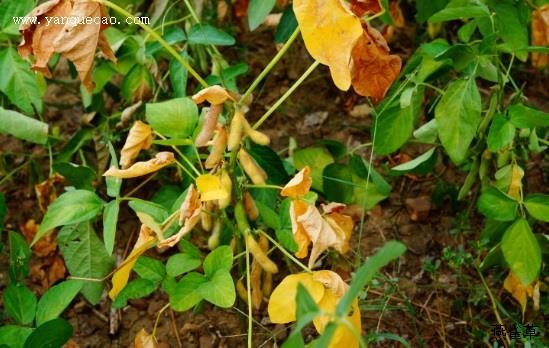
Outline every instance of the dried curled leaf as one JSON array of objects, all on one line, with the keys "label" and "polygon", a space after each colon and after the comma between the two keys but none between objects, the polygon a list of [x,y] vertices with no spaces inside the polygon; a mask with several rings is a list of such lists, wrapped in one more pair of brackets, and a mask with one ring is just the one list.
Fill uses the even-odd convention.
[{"label": "dried curled leaf", "polygon": [[201,219],[202,203],[199,197],[199,193],[191,183],[188,189],[185,199],[180,208],[179,224],[184,226],[175,234],[166,239],[162,240],[158,243],[158,248],[167,247],[165,246],[172,247],[176,244],[199,223]]},{"label": "dried curled leaf", "polygon": [[385,40],[381,34],[376,30],[366,25],[363,33],[352,50],[353,67],[352,72],[352,84],[355,91],[362,96],[369,96],[378,101],[384,97],[392,83],[397,77],[400,71],[401,65],[401,60],[399,56],[389,54],[389,49]]},{"label": "dried curled leaf", "polygon": [[241,148],[239,152],[239,160],[242,167],[253,183],[257,185],[264,185],[267,179],[267,175],[266,173],[249,154],[244,148]]},{"label": "dried curled leaf", "polygon": [[148,333],[145,329],[141,329],[137,334],[134,341],[135,348],[157,348],[158,346],[156,339],[153,335],[148,334]]},{"label": "dried curled leaf", "polygon": [[381,12],[382,8],[378,0],[350,0],[349,2],[350,6],[350,10],[359,17],[362,17],[367,15],[376,13]]},{"label": "dried curled leaf", "polygon": [[114,274],[112,278],[112,288],[109,292],[109,296],[113,301],[122,289],[126,286],[132,269],[137,260],[137,258],[154,245],[157,240],[156,236],[152,232],[147,226],[143,225],[142,224],[139,236],[130,254],[122,263],[122,264]]},{"label": "dried curled leaf", "polygon": [[211,169],[218,165],[218,164],[222,162],[226,146],[227,146],[227,133],[224,127],[218,127],[216,135],[214,139],[213,144],[211,151],[204,164],[206,169]]},{"label": "dried curled leaf", "polygon": [[[545,5],[536,10],[532,11],[532,29],[531,42],[532,46],[541,46],[546,47],[549,43],[549,4],[545,4]],[[545,53],[533,52],[531,54],[532,64],[534,67],[541,68],[546,67],[549,63],[549,54]]]},{"label": "dried curled leaf", "polygon": [[128,168],[133,162],[138,155],[141,150],[150,148],[152,141],[152,130],[150,126],[140,121],[136,121],[130,130],[122,150],[121,151],[120,166],[124,169]]},{"label": "dried curled leaf", "polygon": [[223,187],[220,176],[213,175],[209,174],[204,174],[196,178],[196,183],[197,187],[201,194],[200,199],[203,202],[215,200],[222,200],[227,198],[230,193]]},{"label": "dried curled leaf", "polygon": [[[52,76],[47,66],[49,60],[55,51],[52,43],[62,31],[64,26],[57,19],[68,17],[71,14],[72,4],[70,0],[50,0],[34,8],[27,16],[27,18],[36,18],[36,22],[41,24],[32,24],[31,21],[26,21],[20,26],[19,30],[23,38],[18,48],[20,55],[25,58],[34,53],[35,61],[31,69],[42,73],[49,78]],[[49,20],[44,19],[47,16]]]},{"label": "dried curled leaf", "polygon": [[211,105],[205,116],[204,123],[200,132],[197,136],[195,140],[195,145],[198,147],[202,147],[207,146],[214,133],[215,129],[217,125],[218,118],[220,114],[223,110],[223,104],[217,104],[215,105]]},{"label": "dried curled leaf", "polygon": [[235,98],[224,88],[218,85],[214,85],[203,89],[194,95],[192,97],[193,103],[200,104],[206,101],[212,105],[216,105],[223,104],[227,100],[235,101]]},{"label": "dried curled leaf", "polygon": [[149,174],[159,170],[164,167],[169,165],[175,162],[174,154],[170,152],[158,152],[154,158],[144,162],[138,162],[134,164],[130,167],[126,169],[119,169],[112,167],[103,174],[103,176],[111,176],[119,178],[132,178],[141,176]]},{"label": "dried curled leaf", "polygon": [[332,78],[336,86],[342,90],[348,90],[351,84],[351,71],[350,67],[351,51],[356,42],[362,35],[362,29],[359,18],[347,10],[345,6],[341,0],[293,0],[293,7],[306,47],[312,57],[321,63],[329,66]]},{"label": "dried curled leaf", "polygon": [[504,282],[504,287],[507,291],[511,293],[514,298],[518,301],[521,306],[523,317],[525,312],[527,303],[527,298],[529,297],[533,299],[534,305],[534,310],[539,310],[539,281],[535,281],[528,285],[524,285],[516,275],[511,271],[506,278]]},{"label": "dried curled leaf", "polygon": [[295,242],[298,246],[298,250],[294,255],[299,258],[305,258],[308,254],[308,247],[311,242],[308,234],[305,230],[301,222],[298,221],[298,217],[302,215],[306,212],[308,207],[306,202],[302,200],[292,200],[290,207],[290,215],[292,226],[292,230]]},{"label": "dried curled leaf", "polygon": [[312,184],[312,180],[309,175],[311,169],[306,165],[302,170],[297,173],[284,187],[279,194],[284,197],[295,197],[304,195],[308,193]]}]

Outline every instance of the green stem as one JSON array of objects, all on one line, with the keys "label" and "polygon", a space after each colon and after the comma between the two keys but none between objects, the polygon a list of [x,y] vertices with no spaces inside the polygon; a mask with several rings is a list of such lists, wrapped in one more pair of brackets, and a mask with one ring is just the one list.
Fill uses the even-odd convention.
[{"label": "green stem", "polygon": [[279,98],[275,104],[271,106],[269,110],[253,125],[253,129],[257,129],[280,105],[291,95],[316,68],[320,63],[319,61],[315,61],[302,75],[288,90],[281,98]]},{"label": "green stem", "polygon": [[280,50],[272,59],[250,86],[242,96],[239,103],[244,103],[251,94],[257,87],[259,84],[280,60],[282,58],[299,34],[300,32],[299,27],[297,27],[292,34],[289,39],[288,39]]},{"label": "green stem", "polygon": [[7,181],[8,179],[20,170],[27,166],[31,162],[30,159],[29,160],[25,162],[18,167],[14,169],[4,176],[0,181],[0,185]]},{"label": "green stem", "polygon": [[[197,170],[192,163],[177,147],[172,145],[171,148],[190,166],[195,172],[197,176],[201,175],[200,171]],[[179,163],[180,166],[189,176],[194,178],[194,175],[192,175],[187,171],[185,167],[180,164]],[[165,140],[168,139],[161,134],[155,131],[155,134],[161,138],[161,139]]]},{"label": "green stem", "polygon": [[281,190],[284,188],[282,187],[277,185],[265,184],[262,185],[258,184],[246,184],[245,187],[250,188],[269,189],[274,189]]},{"label": "green stem", "polygon": [[312,273],[312,270],[306,266],[297,259],[275,240],[265,232],[261,230],[258,230],[258,232],[265,236],[270,242],[274,245],[289,258],[306,272],[308,273]]},{"label": "green stem", "polygon": [[204,87],[208,87],[208,83],[193,69],[189,62],[182,58],[176,50],[169,44],[153,29],[137,20],[137,18],[121,7],[114,3],[108,0],[95,0],[98,2],[112,9],[122,15],[134,19],[135,23],[145,31],[155,40],[165,48],[183,67],[187,69],[192,76]]}]

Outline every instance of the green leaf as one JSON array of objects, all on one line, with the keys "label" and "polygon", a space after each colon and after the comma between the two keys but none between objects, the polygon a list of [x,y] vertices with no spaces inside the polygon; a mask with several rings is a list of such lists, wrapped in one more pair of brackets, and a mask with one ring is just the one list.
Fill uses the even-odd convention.
[{"label": "green leaf", "polygon": [[[188,72],[186,68],[182,66],[180,62],[176,59],[172,59],[170,62],[169,71],[170,81],[172,85],[174,97],[178,98],[187,96],[186,92],[188,76]],[[184,60],[189,61],[190,57],[186,52],[182,51],[181,50],[180,55]]]},{"label": "green leaf", "polygon": [[488,149],[492,152],[496,152],[501,149],[511,144],[514,138],[516,129],[514,125],[506,120],[502,114],[496,114],[493,119],[490,127],[488,135],[487,140]]},{"label": "green leaf", "polygon": [[298,246],[294,238],[292,230],[292,222],[290,213],[290,209],[292,200],[291,198],[287,198],[282,201],[279,209],[280,223],[280,227],[277,229],[275,231],[277,239],[284,248],[294,253],[298,251]]},{"label": "green leaf", "polygon": [[181,239],[179,243],[178,244],[179,249],[183,252],[190,255],[195,258],[202,258],[202,254],[198,248],[186,239]]},{"label": "green leaf", "polygon": [[283,13],[279,23],[275,29],[274,40],[275,44],[280,44],[286,42],[291,36],[293,32],[294,32],[298,25],[293,9],[293,6],[287,6]]},{"label": "green leaf", "polygon": [[518,204],[515,200],[503,193],[495,187],[491,187],[483,192],[479,198],[477,203],[478,211],[487,217],[494,220],[501,221],[510,221],[515,219],[516,212]]},{"label": "green leaf", "polygon": [[66,320],[60,319],[54,319],[43,324],[33,331],[25,342],[24,348],[55,348],[62,347],[71,337],[73,333],[72,326]]},{"label": "green leaf", "polygon": [[24,345],[24,343],[30,334],[32,333],[33,329],[26,327],[22,327],[14,325],[6,325],[0,327],[0,342],[5,342],[9,348],[22,348]]},{"label": "green leaf", "polygon": [[413,133],[414,137],[420,141],[427,144],[435,144],[437,140],[438,129],[437,126],[436,119],[432,119],[417,129]]},{"label": "green leaf", "polygon": [[228,34],[210,25],[206,24],[196,24],[188,31],[188,42],[192,44],[208,45],[225,46],[235,45],[235,39]]},{"label": "green leaf", "polygon": [[5,199],[4,193],[0,192],[0,234],[3,229],[4,225],[4,220],[8,210],[7,207]]},{"label": "green leaf", "polygon": [[300,283],[298,284],[296,295],[296,315],[297,321],[301,321],[304,317],[316,315],[320,312],[318,306],[305,287]]},{"label": "green leaf", "polygon": [[427,19],[437,12],[443,9],[447,4],[449,0],[416,0],[416,8],[417,12],[415,17],[418,22],[421,23],[425,22]]},{"label": "green leaf", "polygon": [[485,17],[489,16],[490,12],[487,6],[482,3],[478,0],[452,0],[445,8],[431,16],[428,21],[431,23],[435,23],[453,20],[472,18]]},{"label": "green leaf", "polygon": [[[122,179],[110,176],[105,178],[107,189],[107,195],[114,198],[119,196],[122,183]],[[117,156],[113,146],[111,142],[109,142],[108,145],[111,158],[110,162],[110,166],[118,169],[119,168]]]},{"label": "green leaf", "polygon": [[404,174],[412,171],[429,161],[434,157],[436,158],[436,156],[432,156],[435,154],[436,147],[432,148],[421,155],[417,157],[412,160],[396,166],[391,168],[391,172],[396,172],[400,174]]},{"label": "green leaf", "polygon": [[[352,155],[349,159],[349,166],[355,175],[362,179],[367,179],[369,173],[369,177],[373,184],[375,185],[376,191],[385,196],[388,196],[392,189],[391,185],[368,163],[366,159],[360,156],[356,155]],[[360,180],[357,182],[361,183],[364,181]],[[355,182],[357,181],[355,178]]]},{"label": "green leaf", "polygon": [[18,285],[10,284],[3,290],[3,303],[5,311],[9,316],[19,323],[24,325],[29,324],[32,322],[35,316],[36,306],[37,301],[34,293],[21,284]]},{"label": "green leaf", "polygon": [[198,108],[190,98],[177,98],[158,103],[146,103],[146,117],[148,122],[154,130],[165,136],[173,138],[186,138],[191,136],[196,126],[198,119]]},{"label": "green leaf", "polygon": [[[375,152],[380,155],[390,154],[400,148],[411,136],[420,111],[424,93],[424,88],[414,88],[410,97],[410,102],[403,107],[398,99],[389,107],[382,106],[385,110],[377,115],[375,119],[377,123],[371,130]],[[374,138],[374,132],[376,133]]]},{"label": "green leaf", "polygon": [[10,253],[9,262],[9,272],[11,281],[17,282],[18,280],[27,276],[29,272],[29,262],[32,252],[23,236],[17,232],[9,231],[8,236],[8,240]]},{"label": "green leaf", "polygon": [[192,272],[180,278],[182,279],[177,283],[172,292],[168,292],[170,299],[170,304],[173,309],[177,311],[185,311],[191,308],[197,304],[202,300],[202,296],[198,290],[202,284],[207,283],[208,279],[202,274],[196,272]]},{"label": "green leaf", "polygon": [[[88,278],[101,279],[107,275],[114,267],[114,260],[106,251],[103,243],[97,236],[94,231],[90,222],[83,222],[83,223],[63,227],[59,232],[57,237],[59,246],[64,260],[71,276]],[[101,297],[104,287],[104,282],[86,282],[82,289],[82,293],[87,300],[93,305],[97,304]]]},{"label": "green leaf", "polygon": [[448,88],[436,107],[435,111],[435,115],[437,122],[439,138],[449,156],[454,163],[460,164],[466,159],[467,151],[475,135],[480,120],[481,106],[481,98],[475,80],[472,78],[458,80],[450,84]]},{"label": "green leaf", "polygon": [[236,293],[233,280],[229,271],[220,268],[207,283],[201,284],[198,290],[199,294],[207,301],[221,308],[228,308],[232,306],[236,299]]},{"label": "green leaf", "polygon": [[520,280],[524,285],[528,285],[537,278],[541,267],[541,250],[535,236],[532,232],[528,223],[525,219],[519,218],[508,228],[503,237],[501,246],[503,254],[512,272],[515,273]]},{"label": "green leaf", "polygon": [[40,144],[45,144],[48,139],[48,124],[24,115],[15,111],[5,109],[0,106],[0,132],[10,134],[20,139]]},{"label": "green leaf", "polygon": [[166,274],[166,270],[164,264],[159,260],[143,255],[141,255],[135,264],[133,269],[141,278],[149,280],[155,283],[161,282],[165,278]]},{"label": "green leaf", "polygon": [[128,101],[136,100],[134,101],[141,100],[145,96],[149,94],[153,90],[154,84],[154,80],[146,66],[140,64],[136,64],[124,77],[122,81],[120,94]]},{"label": "green leaf", "polygon": [[524,204],[529,214],[536,219],[545,222],[549,222],[549,195],[539,194],[533,194],[527,196],[524,202]]},{"label": "green leaf", "polygon": [[304,149],[298,150],[294,152],[293,157],[294,166],[299,170],[303,169],[305,166],[309,166],[311,170],[310,175],[313,181],[312,186],[315,190],[323,192],[324,183],[323,182],[323,172],[326,166],[334,162],[332,157],[324,148],[318,147],[310,147]]},{"label": "green leaf", "polygon": [[93,182],[97,176],[93,169],[86,166],[74,164],[72,163],[62,162],[60,163],[56,163],[53,165],[53,169],[67,179],[69,183],[77,189],[83,189],[93,191]]},{"label": "green leaf", "polygon": [[52,287],[44,294],[38,303],[36,314],[36,325],[39,326],[46,322],[56,318],[67,308],[82,288],[84,284],[82,281],[74,280],[67,280]]},{"label": "green leaf", "polygon": [[521,17],[518,6],[500,1],[491,1],[491,6],[495,13],[494,19],[497,35],[501,37],[504,43],[503,47],[504,47],[506,51],[513,52],[522,61],[526,61],[528,56],[528,52],[521,50],[528,46],[528,23]]},{"label": "green leaf", "polygon": [[266,225],[274,230],[280,229],[280,219],[278,215],[272,208],[265,204],[259,201],[255,201],[255,204],[258,209],[260,221]]},{"label": "green leaf", "polygon": [[113,250],[115,241],[119,211],[119,200],[113,200],[108,203],[105,206],[103,217],[103,236],[106,252],[107,250],[108,255],[112,255]]},{"label": "green leaf", "polygon": [[83,222],[91,219],[98,215],[103,208],[104,202],[93,192],[85,190],[72,190],[64,193],[60,196],[50,205],[31,244],[31,246],[43,236],[51,231],[55,227]]},{"label": "green leaf", "polygon": [[13,17],[22,17],[29,13],[32,9],[34,5],[34,0],[5,0],[0,3],[0,33],[4,33],[12,35],[19,35],[19,24],[14,21]]},{"label": "green leaf", "polygon": [[508,109],[510,120],[511,123],[518,128],[549,127],[549,114],[546,113],[521,104],[515,104]]},{"label": "green leaf", "polygon": [[248,6],[248,22],[250,31],[257,29],[265,19],[266,16],[270,13],[274,6],[277,0],[250,0]]},{"label": "green leaf", "polygon": [[194,270],[199,267],[202,263],[201,258],[196,258],[188,254],[181,253],[170,256],[166,264],[166,272],[168,276],[172,277],[176,277],[180,275]]},{"label": "green leaf", "polygon": [[323,191],[329,201],[340,202],[340,203],[351,204],[354,200],[354,190],[353,173],[349,167],[339,163],[332,163],[324,168],[323,177]]},{"label": "green leaf", "polygon": [[204,261],[203,267],[205,272],[206,276],[211,278],[216,273],[221,270],[229,272],[232,266],[233,260],[233,255],[232,250],[229,246],[221,246],[210,252]]},{"label": "green leaf", "polygon": [[504,233],[511,224],[511,222],[507,221],[498,221],[494,220],[486,219],[485,224],[480,236],[480,241],[485,242],[490,246],[494,246],[500,242],[502,237]]},{"label": "green leaf", "polygon": [[113,308],[121,308],[126,306],[129,299],[137,299],[142,298],[148,296],[154,292],[158,286],[159,283],[150,281],[150,280],[139,278],[129,282],[121,291],[113,302],[112,305]]},{"label": "green leaf", "polygon": [[262,169],[264,169],[268,176],[268,182],[270,183],[279,185],[287,183],[289,179],[288,175],[284,168],[282,161],[278,155],[270,147],[253,144],[249,149],[249,153],[255,160]]},{"label": "green leaf", "polygon": [[0,91],[4,93],[10,101],[25,113],[30,115],[35,113],[34,108],[38,113],[42,113],[43,105],[35,74],[31,70],[30,65],[20,57],[18,53],[14,48],[10,47],[0,50],[0,65],[2,68],[2,74],[0,74]]}]

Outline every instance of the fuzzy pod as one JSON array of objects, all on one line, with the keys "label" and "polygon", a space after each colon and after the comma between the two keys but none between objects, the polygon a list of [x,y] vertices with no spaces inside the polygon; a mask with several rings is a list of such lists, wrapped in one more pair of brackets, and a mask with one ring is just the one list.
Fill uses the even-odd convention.
[{"label": "fuzzy pod", "polygon": [[273,282],[272,277],[272,273],[265,272],[263,273],[262,292],[263,296],[267,297],[267,299],[270,295],[272,291]]},{"label": "fuzzy pod", "polygon": [[216,105],[211,105],[205,116],[205,119],[202,128],[200,132],[197,136],[195,140],[195,145],[198,147],[202,147],[206,146],[212,137],[216,128],[219,116],[223,110],[223,104],[218,104]]},{"label": "fuzzy pod", "polygon": [[270,138],[265,134],[259,131],[253,129],[245,118],[244,119],[242,123],[243,125],[243,130],[246,135],[256,144],[266,146],[270,144]]},{"label": "fuzzy pod", "polygon": [[240,146],[241,138],[242,138],[243,126],[244,117],[242,111],[237,109],[234,114],[230,124],[227,147],[230,152],[236,149]]},{"label": "fuzzy pod", "polygon": [[258,244],[250,233],[245,236],[248,247],[250,252],[254,258],[261,266],[266,272],[273,273],[277,273],[278,269],[277,265],[272,261],[262,249],[259,244]]},{"label": "fuzzy pod", "polygon": [[224,199],[220,199],[217,201],[220,209],[224,209],[228,207],[230,204],[232,200],[232,182],[229,174],[226,170],[222,170],[220,175],[220,179],[222,187],[228,192],[228,197]]},{"label": "fuzzy pod", "polygon": [[248,191],[246,191],[243,196],[244,205],[247,216],[248,216],[249,220],[253,221],[257,220],[257,219],[259,215],[259,211],[251,195]]},{"label": "fuzzy pod", "polygon": [[244,235],[248,235],[251,229],[248,221],[245,209],[241,201],[239,201],[236,205],[234,210],[234,214],[237,224],[238,230]]},{"label": "fuzzy pod", "polygon": [[224,127],[219,127],[217,131],[217,135],[215,136],[212,148],[210,153],[204,164],[206,169],[211,169],[218,165],[223,159],[224,154],[227,143],[227,133]]},{"label": "fuzzy pod", "polygon": [[236,290],[239,296],[246,304],[248,303],[248,299],[247,290],[244,284],[240,278],[236,283]]},{"label": "fuzzy pod", "polygon": [[221,232],[223,227],[223,223],[221,219],[217,218],[214,222],[213,225],[212,232],[208,240],[208,247],[210,250],[214,250],[219,244]]},{"label": "fuzzy pod", "polygon": [[239,152],[239,160],[242,167],[253,183],[257,185],[263,185],[266,183],[267,175],[265,172],[249,154],[244,148],[241,148]]},{"label": "fuzzy pod", "polygon": [[252,263],[250,275],[251,295],[252,305],[254,309],[259,310],[260,308],[263,296],[262,292],[261,279],[262,274],[263,270],[261,266],[258,261],[254,258]]},{"label": "fuzzy pod", "polygon": [[201,212],[201,225],[202,229],[209,232],[212,228],[212,219],[211,212],[213,209],[211,202],[205,202],[204,207]]}]

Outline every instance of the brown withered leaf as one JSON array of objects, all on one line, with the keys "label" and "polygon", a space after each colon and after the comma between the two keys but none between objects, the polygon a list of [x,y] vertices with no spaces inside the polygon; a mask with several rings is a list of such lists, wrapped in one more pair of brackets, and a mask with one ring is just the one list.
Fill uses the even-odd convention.
[{"label": "brown withered leaf", "polygon": [[214,85],[203,89],[194,95],[192,97],[193,103],[200,104],[206,101],[212,105],[216,105],[224,103],[227,99],[234,101],[235,100],[229,91],[222,87],[218,85]]},{"label": "brown withered leaf", "polygon": [[135,344],[135,348],[157,348],[158,346],[156,339],[153,335],[149,334],[148,333],[145,329],[141,329],[137,334],[135,337],[134,344]]},{"label": "brown withered leaf", "polygon": [[19,52],[24,59],[33,53],[35,61],[32,67],[33,70],[43,73],[46,77],[50,78],[51,74],[47,66],[49,60],[54,52],[53,42],[61,32],[65,26],[55,18],[63,18],[69,16],[72,8],[72,4],[70,0],[50,0],[34,8],[26,17],[36,17],[39,24],[23,23],[19,29],[23,39],[18,48]]},{"label": "brown withered leaf", "polygon": [[90,93],[95,85],[92,78],[93,67],[96,49],[99,48],[105,56],[116,63],[116,58],[102,31],[106,29],[108,25],[98,23],[94,20],[92,24],[82,23],[81,18],[107,18],[108,14],[104,6],[98,2],[86,0],[76,0],[72,8],[71,16],[65,25],[61,33],[57,36],[53,42],[54,50],[73,62],[79,74],[82,83]]},{"label": "brown withered leaf", "polygon": [[382,8],[378,0],[350,0],[349,5],[350,3],[350,8],[353,13],[359,17],[365,16],[369,14],[374,14],[380,12]]},{"label": "brown withered leaf", "polygon": [[409,198],[405,200],[405,205],[408,212],[412,221],[423,221],[428,218],[431,207],[431,201],[430,197],[426,196],[422,196],[414,198]]},{"label": "brown withered leaf", "polygon": [[312,184],[312,180],[309,175],[311,169],[306,165],[302,170],[295,175],[284,187],[279,194],[284,197],[295,197],[307,194],[309,191]]},{"label": "brown withered leaf", "polygon": [[307,256],[308,252],[308,247],[311,241],[301,222],[297,218],[302,215],[306,212],[308,207],[306,202],[302,200],[296,199],[291,202],[290,209],[290,215],[292,226],[292,230],[295,242],[298,246],[298,251],[294,254],[299,258],[303,258]]},{"label": "brown withered leaf", "polygon": [[178,243],[180,239],[192,230],[200,220],[200,216],[202,208],[202,202],[200,199],[200,194],[193,184],[191,184],[188,189],[186,196],[180,208],[179,224],[183,226],[177,233],[159,242],[158,246],[159,248],[167,246],[171,247]]},{"label": "brown withered leaf", "polygon": [[[549,4],[545,4],[545,5],[536,10],[532,11],[532,29],[531,42],[532,46],[545,46],[549,45]],[[545,53],[533,52],[531,53],[532,65],[538,68],[542,68],[548,65],[549,61],[549,54]]]},{"label": "brown withered leaf", "polygon": [[141,176],[149,174],[159,170],[164,167],[169,165],[175,162],[175,158],[172,152],[158,152],[154,158],[144,162],[138,162],[134,164],[130,167],[126,169],[119,169],[112,167],[107,170],[102,176],[111,176],[119,178],[132,178]]},{"label": "brown withered leaf", "polygon": [[358,40],[353,48],[352,53],[353,64],[352,71],[352,83],[353,87],[357,93],[363,96],[368,96],[377,101],[381,100],[385,95],[389,88],[400,72],[401,64],[401,58],[395,55],[390,55],[386,41],[378,31],[366,25],[362,35]]},{"label": "brown withered leaf", "polygon": [[127,169],[131,165],[142,149],[147,149],[151,147],[152,141],[152,130],[150,126],[141,121],[136,121],[131,128],[127,137],[125,143],[121,152],[120,165],[123,169]]},{"label": "brown withered leaf", "polygon": [[[52,255],[56,251],[57,247],[56,232],[45,235],[42,239],[40,239],[32,246],[32,250],[35,255],[39,257],[44,257]],[[19,226],[22,233],[26,241],[30,244],[33,240],[38,230],[39,226],[34,219],[30,219],[25,223]]]},{"label": "brown withered leaf", "polygon": [[60,175],[56,173],[54,176],[38,184],[36,184],[34,188],[40,210],[45,213],[48,207],[57,197],[56,191],[55,184],[60,184],[64,182],[64,178]]}]

